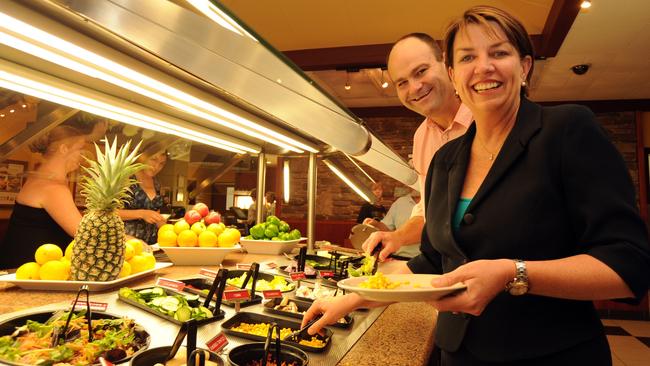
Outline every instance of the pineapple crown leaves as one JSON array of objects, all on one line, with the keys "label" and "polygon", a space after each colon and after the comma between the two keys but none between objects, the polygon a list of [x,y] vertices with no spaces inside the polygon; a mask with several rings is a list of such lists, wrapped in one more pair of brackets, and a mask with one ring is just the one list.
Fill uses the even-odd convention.
[{"label": "pineapple crown leaves", "polygon": [[136,161],[139,156],[138,152],[141,142],[129,153],[131,140],[118,149],[116,137],[110,145],[107,138],[105,138],[105,148],[103,153],[95,143],[97,162],[86,158],[90,167],[82,167],[86,173],[81,182],[81,192],[86,198],[86,205],[88,209],[93,210],[109,211],[122,208],[129,195],[131,185],[138,182],[130,177],[147,166]]}]

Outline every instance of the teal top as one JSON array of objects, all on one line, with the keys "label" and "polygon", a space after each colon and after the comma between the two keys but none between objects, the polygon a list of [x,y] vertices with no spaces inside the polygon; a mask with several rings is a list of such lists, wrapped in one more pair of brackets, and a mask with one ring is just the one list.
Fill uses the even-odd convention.
[{"label": "teal top", "polygon": [[470,203],[472,199],[470,198],[460,198],[457,204],[456,210],[453,219],[453,223],[452,227],[454,231],[458,230],[461,222]]}]

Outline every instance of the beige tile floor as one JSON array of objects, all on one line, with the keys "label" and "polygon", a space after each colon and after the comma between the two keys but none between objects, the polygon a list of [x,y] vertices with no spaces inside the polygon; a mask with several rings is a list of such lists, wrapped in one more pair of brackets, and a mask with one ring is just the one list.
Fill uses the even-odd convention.
[{"label": "beige tile floor", "polygon": [[637,321],[627,320],[603,319],[604,326],[619,327],[628,332],[631,336],[623,335],[609,335],[607,336],[612,352],[613,366],[650,366],[650,347],[634,337],[650,337],[650,321]]}]

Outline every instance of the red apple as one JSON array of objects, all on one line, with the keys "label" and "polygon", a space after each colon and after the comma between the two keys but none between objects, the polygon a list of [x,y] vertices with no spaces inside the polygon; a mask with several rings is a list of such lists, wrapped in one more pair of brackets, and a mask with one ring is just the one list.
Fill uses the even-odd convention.
[{"label": "red apple", "polygon": [[188,211],[187,211],[184,217],[185,221],[190,225],[200,221],[202,217],[200,213],[193,209]]},{"label": "red apple", "polygon": [[192,209],[196,211],[203,217],[207,216],[209,212],[209,209],[207,205],[203,203],[198,203],[194,205]]},{"label": "red apple", "polygon": [[214,211],[211,211],[204,219],[205,224],[208,225],[213,223],[217,224],[221,222],[221,217],[219,213]]}]

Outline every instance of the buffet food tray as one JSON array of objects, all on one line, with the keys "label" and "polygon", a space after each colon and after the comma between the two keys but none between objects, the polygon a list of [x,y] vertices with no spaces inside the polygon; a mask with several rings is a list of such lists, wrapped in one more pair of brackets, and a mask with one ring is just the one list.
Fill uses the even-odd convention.
[{"label": "buffet food tray", "polygon": [[32,290],[65,291],[70,291],[75,292],[79,290],[82,285],[87,285],[89,291],[94,292],[103,291],[115,288],[133,280],[142,278],[154,273],[157,270],[169,267],[173,265],[172,263],[161,262],[157,262],[154,268],[149,270],[133,274],[129,276],[110,281],[103,282],[95,281],[65,281],[43,280],[20,280],[16,279],[15,274],[9,274],[0,276],[0,282],[6,282],[11,283],[23,289]]},{"label": "buffet food tray", "polygon": [[[283,299],[281,298],[274,298],[264,304],[264,311],[273,314],[285,316],[294,318],[302,320],[303,314],[313,303],[309,301],[304,301],[296,299],[289,299],[289,302],[292,302],[296,304],[298,312],[293,312],[276,309],[274,307],[280,304]],[[351,315],[348,314],[343,318],[344,322],[338,322],[329,326],[336,327],[346,329],[351,327],[354,319]]]}]

